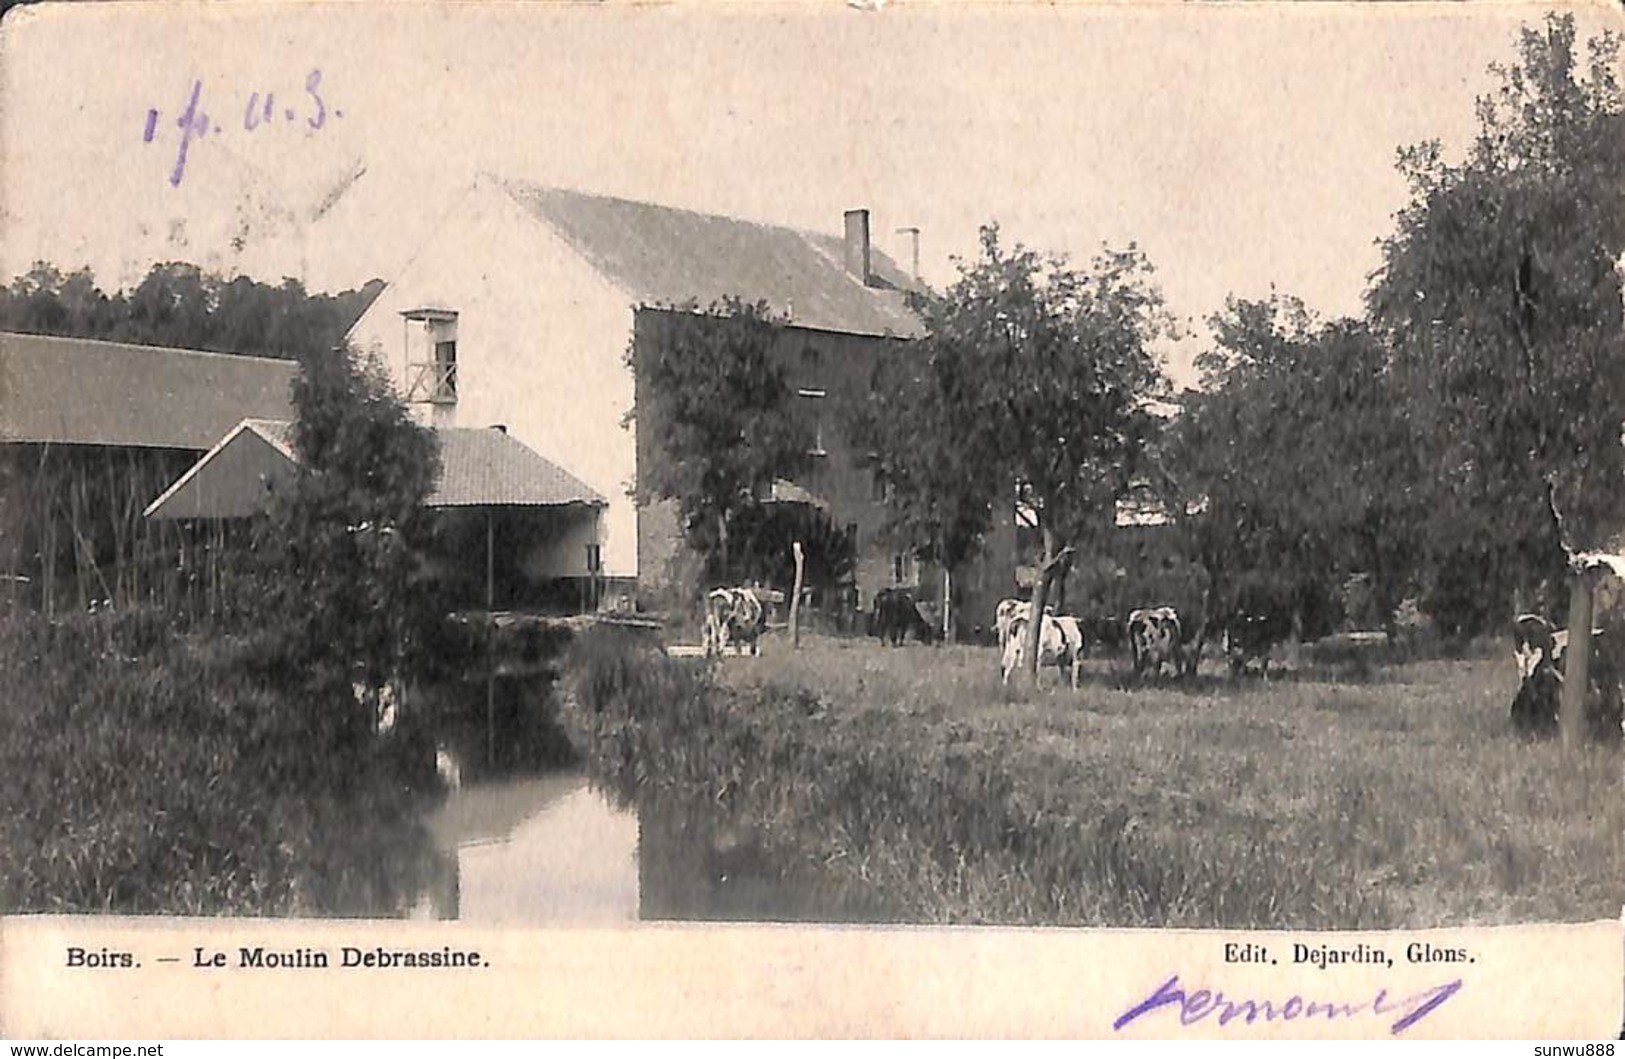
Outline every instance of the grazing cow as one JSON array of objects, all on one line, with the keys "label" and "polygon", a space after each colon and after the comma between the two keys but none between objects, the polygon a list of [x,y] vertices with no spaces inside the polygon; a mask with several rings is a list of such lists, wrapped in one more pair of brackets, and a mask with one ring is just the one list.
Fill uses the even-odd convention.
[{"label": "grazing cow", "polygon": [[1087,640],[1104,653],[1110,655],[1115,654],[1123,648],[1125,636],[1125,622],[1114,614],[1083,619],[1083,627]]},{"label": "grazing cow", "polygon": [[921,643],[936,643],[936,631],[920,611],[919,606],[909,589],[893,587],[880,590],[875,596],[870,624],[871,634],[894,646],[900,646],[911,631]]},{"label": "grazing cow", "polygon": [[1238,678],[1245,673],[1249,664],[1256,661],[1267,679],[1271,649],[1291,636],[1291,620],[1280,612],[1261,612],[1238,610],[1225,620],[1223,630],[1223,650],[1232,676]]},{"label": "grazing cow", "polygon": [[[1559,717],[1569,641],[1568,630],[1558,629],[1539,615],[1523,614],[1514,620],[1514,656],[1521,682],[1511,707],[1510,720],[1517,734],[1533,737],[1554,735],[1559,729]],[[1621,721],[1625,712],[1615,638],[1604,630],[1594,630],[1583,714],[1585,728],[1591,738],[1613,743],[1621,737]]]},{"label": "grazing cow", "polygon": [[759,639],[766,627],[766,611],[754,590],[747,588],[716,588],[708,594],[706,604],[704,643],[706,657],[724,653],[729,644],[737,641],[741,652],[747,643],[753,655],[759,655]]},{"label": "grazing cow", "polygon": [[[1069,671],[1071,688],[1078,688],[1085,647],[1081,624],[1074,616],[1053,616],[1047,613],[1043,617],[1039,632],[1038,660],[1040,668],[1051,665]],[[1030,613],[1016,616],[1010,627],[1001,660],[1001,681],[1007,685],[1011,674],[1024,665],[1026,657],[1026,633],[1031,619]]]},{"label": "grazing cow", "polygon": [[997,605],[995,613],[995,626],[1001,651],[1005,648],[1008,642],[1011,628],[1018,617],[1030,614],[1030,602],[1008,598],[1003,600]]},{"label": "grazing cow", "polygon": [[[995,625],[1001,650],[1006,646],[1013,622],[1030,617],[1031,611],[1031,601],[1012,599],[1003,600],[998,604],[995,614]],[[1045,610],[1046,615],[1054,616],[1054,603],[1046,603]]]},{"label": "grazing cow", "polygon": [[[1558,657],[1558,634],[1551,622],[1540,616],[1526,613],[1518,615],[1514,620],[1513,634],[1514,642],[1514,658],[1520,680],[1527,681],[1536,671],[1544,659],[1547,664],[1555,663]],[[1565,647],[1567,639],[1566,630],[1562,638]]]},{"label": "grazing cow", "polygon": [[1136,678],[1143,677],[1147,671],[1160,678],[1163,663],[1168,663],[1176,675],[1180,673],[1181,651],[1183,638],[1180,620],[1175,609],[1167,606],[1135,610],[1129,616],[1126,629],[1130,645],[1133,668]]}]

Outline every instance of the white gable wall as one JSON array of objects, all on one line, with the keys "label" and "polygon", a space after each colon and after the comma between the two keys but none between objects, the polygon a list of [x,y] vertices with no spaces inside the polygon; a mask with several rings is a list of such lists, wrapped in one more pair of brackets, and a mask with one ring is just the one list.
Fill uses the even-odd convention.
[{"label": "white gable wall", "polygon": [[423,421],[471,428],[503,423],[513,436],[591,485],[610,500],[602,520],[604,573],[614,578],[637,576],[636,510],[627,493],[635,475],[635,436],[620,424],[633,402],[633,379],[623,360],[632,332],[631,298],[584,262],[552,229],[524,213],[500,190],[480,182],[444,220],[427,243],[351,329],[351,341],[361,349],[377,349],[402,393],[406,384],[406,352],[401,311],[428,306],[457,311],[457,402],[446,406],[416,405],[413,412]]}]

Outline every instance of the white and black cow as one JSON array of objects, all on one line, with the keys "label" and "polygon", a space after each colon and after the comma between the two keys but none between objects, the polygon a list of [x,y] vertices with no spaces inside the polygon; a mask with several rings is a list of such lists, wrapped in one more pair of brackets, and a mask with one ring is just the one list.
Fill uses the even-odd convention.
[{"label": "white and black cow", "polygon": [[[1010,598],[1001,601],[996,607],[995,616],[995,626],[1001,651],[1007,644],[1012,626],[1014,622],[1028,618],[1031,613],[1031,601]],[[1055,609],[1052,602],[1045,605],[1045,615],[1054,616]]]},{"label": "white and black cow", "polygon": [[[1514,658],[1521,682],[1511,707],[1510,718],[1514,730],[1523,736],[1550,736],[1558,732],[1562,690],[1565,682],[1569,630],[1559,629],[1540,615],[1522,614],[1513,620]],[[1622,702],[1622,681],[1615,637],[1601,629],[1594,629],[1583,716],[1585,728],[1591,738],[1610,743],[1619,739],[1625,706]]]},{"label": "white and black cow", "polygon": [[[1078,688],[1085,648],[1085,643],[1080,622],[1073,616],[1055,616],[1045,613],[1039,632],[1038,659],[1040,668],[1051,666],[1070,672],[1070,687]],[[1025,665],[1027,632],[1030,620],[1030,606],[1026,613],[1017,615],[1011,623],[1002,653],[1001,680],[1008,685],[1012,673]]]},{"label": "white and black cow", "polygon": [[756,592],[750,588],[716,588],[709,593],[706,600],[704,647],[706,656],[723,653],[730,644],[737,644],[740,652],[748,645],[752,655],[759,655],[759,640],[766,627],[766,611]]},{"label": "white and black cow", "polygon": [[1137,609],[1130,614],[1126,624],[1134,675],[1138,679],[1148,672],[1160,678],[1163,663],[1168,664],[1176,676],[1180,673],[1182,634],[1181,621],[1173,607],[1162,607]]},{"label": "white and black cow", "polygon": [[997,605],[995,613],[995,626],[1001,651],[1005,648],[1008,642],[1012,625],[1018,618],[1030,614],[1030,602],[1007,597]]}]

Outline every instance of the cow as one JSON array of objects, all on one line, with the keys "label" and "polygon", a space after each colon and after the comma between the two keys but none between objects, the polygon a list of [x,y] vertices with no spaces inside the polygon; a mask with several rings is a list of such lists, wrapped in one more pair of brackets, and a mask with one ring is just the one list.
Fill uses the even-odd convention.
[{"label": "cow", "polygon": [[1183,636],[1179,617],[1173,607],[1161,607],[1137,609],[1130,614],[1125,627],[1130,646],[1134,675],[1142,678],[1148,671],[1159,678],[1163,663],[1169,664],[1177,676],[1180,672],[1181,654]]},{"label": "cow", "polygon": [[[1031,612],[1031,601],[1010,598],[1001,601],[996,607],[995,616],[995,626],[1001,651],[1007,644],[1012,626],[1015,621],[1029,617]],[[1045,614],[1053,617],[1055,609],[1053,603],[1046,603]]]},{"label": "cow", "polygon": [[1291,635],[1291,620],[1283,614],[1238,610],[1224,619],[1222,635],[1223,650],[1232,678],[1238,678],[1245,674],[1250,663],[1257,661],[1264,676],[1268,677],[1270,651]]},{"label": "cow", "polygon": [[880,590],[875,596],[870,622],[871,634],[894,646],[900,646],[911,631],[921,643],[936,643],[936,631],[923,615],[911,591],[907,588],[893,587]]},{"label": "cow", "polygon": [[[1513,621],[1514,658],[1521,680],[1509,716],[1515,733],[1528,737],[1550,736],[1557,733],[1569,642],[1568,629],[1558,629],[1540,615],[1521,614]],[[1583,719],[1590,737],[1611,743],[1621,737],[1622,703],[1621,675],[1616,654],[1616,635],[1593,629]]]},{"label": "cow", "polygon": [[1001,652],[1008,643],[1011,627],[1017,618],[1030,613],[1030,603],[1012,598],[1003,599],[997,606],[995,613],[995,627]]},{"label": "cow", "polygon": [[[1513,623],[1514,659],[1520,681],[1527,681],[1536,671],[1543,661],[1549,664],[1555,663],[1558,657],[1558,635],[1552,623],[1539,615],[1525,613],[1517,616]],[[1566,633],[1562,638],[1565,647],[1567,638]]]},{"label": "cow", "polygon": [[1115,654],[1123,648],[1125,635],[1125,622],[1115,614],[1082,619],[1085,637],[1095,648],[1108,655]]},{"label": "cow", "polygon": [[[1069,671],[1071,688],[1075,689],[1079,686],[1085,643],[1080,622],[1073,616],[1054,616],[1044,613],[1039,631],[1038,660],[1040,668],[1051,665]],[[1026,636],[1030,620],[1030,608],[1027,613],[1016,616],[1010,626],[1001,659],[1001,682],[1008,684],[1012,673],[1024,665],[1026,658]]]},{"label": "cow", "polygon": [[752,655],[759,655],[759,639],[766,626],[766,611],[755,591],[749,588],[716,588],[709,593],[706,600],[704,643],[705,655],[723,654],[730,643],[738,642],[740,652],[747,643]]}]

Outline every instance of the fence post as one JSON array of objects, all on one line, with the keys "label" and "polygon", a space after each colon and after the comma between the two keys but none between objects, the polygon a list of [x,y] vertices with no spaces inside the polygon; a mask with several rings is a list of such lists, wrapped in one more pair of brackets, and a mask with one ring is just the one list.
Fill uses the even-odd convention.
[{"label": "fence post", "polygon": [[792,546],[795,566],[794,585],[791,601],[789,619],[793,649],[799,649],[800,643],[799,610],[803,586],[804,568],[804,554],[801,542],[795,541]]}]

